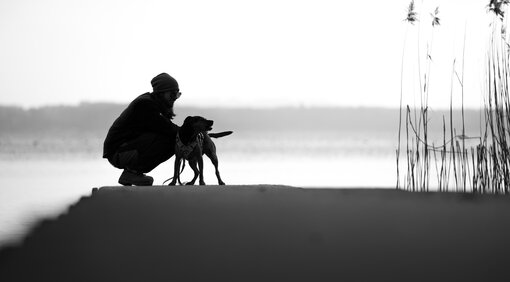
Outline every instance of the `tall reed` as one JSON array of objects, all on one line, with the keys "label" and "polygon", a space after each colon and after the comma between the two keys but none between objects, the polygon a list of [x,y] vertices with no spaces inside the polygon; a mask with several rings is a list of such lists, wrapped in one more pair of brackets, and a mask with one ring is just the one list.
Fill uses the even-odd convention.
[{"label": "tall reed", "polygon": [[[429,170],[431,157],[428,142],[428,120],[429,107],[428,102],[430,84],[430,78],[432,55],[433,31],[432,31],[430,40],[427,45],[426,62],[426,68],[422,79],[420,52],[420,42],[418,42],[418,69],[420,85],[419,90],[419,110],[415,107],[411,110],[408,104],[406,107],[406,142],[407,170],[404,177],[404,186],[400,188],[400,169],[399,162],[401,143],[401,128],[403,104],[403,84],[405,41],[402,58],[401,79],[401,90],[399,112],[399,126],[397,156],[397,189],[410,189],[413,191],[419,191],[428,190],[430,174]],[[408,5],[406,21],[411,24],[417,21],[417,14],[415,10],[414,0]],[[432,14],[432,28],[439,26],[440,20],[438,16],[440,8],[436,8]]]},{"label": "tall reed", "polygon": [[[400,96],[399,115],[398,138],[398,146],[396,152],[397,177],[396,186],[398,190],[400,186],[400,173],[399,166],[400,168],[399,160],[400,162],[401,139],[402,117],[403,88],[404,63],[404,59],[406,44],[407,34],[408,30],[408,26],[406,26],[406,30],[404,40],[402,52],[401,65],[401,79]],[[409,5],[407,9],[407,14],[404,20],[405,21],[410,24],[414,24],[417,19],[417,14],[415,10],[414,0],[412,0]]]}]

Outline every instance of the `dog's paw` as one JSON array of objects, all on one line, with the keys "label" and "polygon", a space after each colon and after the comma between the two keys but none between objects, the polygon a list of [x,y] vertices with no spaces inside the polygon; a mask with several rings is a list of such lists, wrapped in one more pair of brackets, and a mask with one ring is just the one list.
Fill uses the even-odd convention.
[{"label": "dog's paw", "polygon": [[176,184],[176,182],[171,182],[167,185],[170,186],[175,186]]},{"label": "dog's paw", "polygon": [[194,184],[194,182],[188,182],[184,185],[189,186],[193,186]]},{"label": "dog's paw", "polygon": [[222,181],[221,182],[220,180],[219,185],[227,185]]},{"label": "dog's paw", "polygon": [[200,182],[199,185],[206,185],[205,182]]}]

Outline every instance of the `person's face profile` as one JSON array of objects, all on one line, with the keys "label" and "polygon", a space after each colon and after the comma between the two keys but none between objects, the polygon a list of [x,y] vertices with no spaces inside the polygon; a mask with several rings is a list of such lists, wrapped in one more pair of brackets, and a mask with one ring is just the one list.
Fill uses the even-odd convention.
[{"label": "person's face profile", "polygon": [[181,95],[181,92],[178,90],[171,90],[173,91],[169,91],[165,92],[164,96],[166,100],[173,101],[177,100]]}]

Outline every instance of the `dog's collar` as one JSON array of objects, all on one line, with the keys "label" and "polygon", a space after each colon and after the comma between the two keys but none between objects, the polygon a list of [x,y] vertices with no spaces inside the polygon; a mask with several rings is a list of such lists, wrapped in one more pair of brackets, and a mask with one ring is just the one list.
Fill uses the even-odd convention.
[{"label": "dog's collar", "polygon": [[184,144],[181,140],[181,139],[178,132],[176,138],[176,153],[180,153],[181,154],[183,158],[188,159],[190,155],[198,145],[201,150],[203,146],[204,135],[201,131],[195,138],[194,140],[187,145]]}]

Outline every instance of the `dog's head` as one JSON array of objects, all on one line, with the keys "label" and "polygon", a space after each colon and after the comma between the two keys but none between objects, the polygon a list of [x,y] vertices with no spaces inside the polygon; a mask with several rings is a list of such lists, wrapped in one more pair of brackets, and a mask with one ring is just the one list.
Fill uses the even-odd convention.
[{"label": "dog's head", "polygon": [[199,132],[203,132],[212,130],[212,126],[214,122],[215,121],[209,120],[208,120],[200,116],[187,116],[183,123],[183,127],[185,127],[192,128],[194,132],[198,133]]}]

